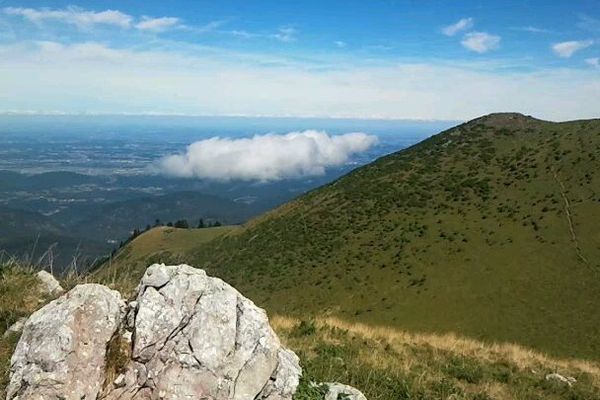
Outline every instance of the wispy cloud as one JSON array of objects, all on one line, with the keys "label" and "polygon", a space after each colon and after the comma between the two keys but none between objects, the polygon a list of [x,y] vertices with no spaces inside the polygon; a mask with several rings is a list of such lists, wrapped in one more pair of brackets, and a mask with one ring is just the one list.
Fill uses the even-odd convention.
[{"label": "wispy cloud", "polygon": [[292,42],[296,40],[296,37],[298,32],[295,28],[287,26],[285,27],[280,27],[276,33],[270,35],[270,37],[282,42]]},{"label": "wispy cloud", "polygon": [[591,66],[596,68],[600,68],[600,59],[599,57],[595,57],[593,58],[589,58],[585,59],[585,63]]},{"label": "wispy cloud", "polygon": [[343,165],[353,155],[367,150],[377,142],[377,137],[361,133],[351,133],[333,136],[321,131],[308,130],[300,132],[293,132],[283,135],[270,134],[266,135],[257,135],[251,138],[233,139],[216,137],[196,142],[188,146],[185,154],[167,156],[159,162],[160,170],[169,175],[183,177],[193,177],[223,181],[240,180],[274,181],[289,178],[323,175],[328,167]]},{"label": "wispy cloud", "polygon": [[514,27],[510,30],[519,31],[533,33],[539,34],[544,33],[551,33],[552,31],[548,29],[536,27],[534,26],[524,26],[520,27]]},{"label": "wispy cloud", "polygon": [[134,28],[143,31],[158,32],[162,32],[175,27],[182,27],[180,19],[175,17],[160,17],[156,18],[145,16],[141,17],[138,21],[132,16],[117,10],[91,11],[79,7],[71,6],[64,9],[35,8],[6,7],[2,9],[3,14],[15,17],[20,17],[32,23],[39,25],[46,22],[50,22],[73,25],[80,29],[89,29],[97,25],[118,27],[123,29]]},{"label": "wispy cloud", "polygon": [[107,10],[98,12],[92,11],[88,11],[78,7],[69,7],[65,9],[56,10],[45,8],[38,9],[13,7],[7,7],[2,10],[4,14],[8,15],[21,17],[33,23],[39,24],[46,21],[52,21],[75,25],[79,28],[88,28],[97,25],[110,25],[125,28],[130,27],[134,17],[116,10]]},{"label": "wispy cloud", "polygon": [[593,45],[594,41],[592,40],[575,40],[573,41],[567,41],[553,44],[552,49],[557,56],[564,58],[570,58],[574,54],[579,51],[589,47]]},{"label": "wispy cloud", "polygon": [[578,17],[577,27],[584,30],[592,32],[600,32],[600,19],[592,17],[586,14],[579,14]]},{"label": "wispy cloud", "polygon": [[442,28],[442,33],[447,36],[453,36],[460,32],[470,29],[474,24],[473,18],[463,18],[453,24],[449,25]]},{"label": "wispy cloud", "polygon": [[178,26],[180,22],[180,18],[170,17],[166,17],[154,18],[144,16],[141,21],[134,25],[136,28],[143,31],[162,32],[171,28]]},{"label": "wispy cloud", "polygon": [[347,45],[347,43],[343,41],[335,41],[334,43],[336,47],[341,48],[345,48]]},{"label": "wispy cloud", "polygon": [[501,38],[500,36],[494,35],[484,32],[470,32],[465,35],[461,43],[467,49],[481,54],[498,48],[500,44]]},{"label": "wispy cloud", "polygon": [[258,38],[275,40],[286,43],[292,42],[297,40],[298,29],[291,27],[285,26],[277,29],[277,31],[273,33],[251,32],[244,30],[236,30],[236,29],[225,31],[220,32],[225,33],[241,38],[246,39],[253,39]]},{"label": "wispy cloud", "polygon": [[2,66],[0,101],[3,110],[23,110],[112,113],[175,113],[180,114],[270,116],[447,119],[467,119],[502,109],[509,109],[554,120],[595,117],[600,106],[600,77],[596,70],[562,68],[505,72],[499,73],[472,62],[445,64],[439,61],[403,62],[373,65],[370,61],[341,66],[333,61],[328,69],[315,68],[315,64],[285,59],[275,64],[263,62],[274,55],[258,53],[241,53],[181,45],[149,50],[117,48],[98,43],[63,44],[54,42],[24,43],[0,46],[0,58]]}]

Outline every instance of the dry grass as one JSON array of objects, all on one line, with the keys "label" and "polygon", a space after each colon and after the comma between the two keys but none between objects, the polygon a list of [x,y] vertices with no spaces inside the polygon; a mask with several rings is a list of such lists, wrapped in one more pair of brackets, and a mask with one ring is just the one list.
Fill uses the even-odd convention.
[{"label": "dry grass", "polygon": [[[300,355],[308,374],[318,380],[340,380],[354,385],[365,392],[371,399],[403,398],[504,399],[600,399],[600,365],[593,362],[574,359],[559,359],[509,343],[485,343],[451,334],[425,334],[411,333],[388,327],[370,326],[358,323],[351,323],[332,317],[318,318],[308,324],[314,324],[314,333],[303,324],[304,330],[299,330],[302,320],[283,316],[274,316],[270,322],[284,342]],[[545,375],[552,372],[576,377],[578,381],[572,388],[545,380]],[[396,382],[385,390],[383,382]]]}]

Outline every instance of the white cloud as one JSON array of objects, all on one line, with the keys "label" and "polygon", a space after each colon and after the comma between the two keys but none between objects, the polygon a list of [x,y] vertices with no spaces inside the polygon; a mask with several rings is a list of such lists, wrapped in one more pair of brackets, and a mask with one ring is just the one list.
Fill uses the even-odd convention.
[{"label": "white cloud", "polygon": [[[429,62],[363,63],[343,64],[332,54],[326,68],[317,68],[318,64],[259,53],[237,53],[202,47],[171,47],[167,50],[133,50],[113,48],[99,43],[62,44],[54,42],[22,42],[11,45],[0,45],[0,111],[15,110],[62,111],[72,113],[165,113],[193,115],[225,115],[270,116],[441,119],[464,120],[500,110],[512,110],[552,120],[576,119],[597,117],[600,106],[600,76],[595,69],[564,68],[508,69],[485,62],[464,61],[460,63]],[[502,68],[504,72],[498,73],[496,67]]]},{"label": "white cloud", "polygon": [[552,49],[557,56],[564,58],[569,58],[576,52],[591,46],[594,42],[591,40],[584,40],[580,41],[569,41],[553,44]]},{"label": "white cloud", "polygon": [[88,28],[98,24],[116,26],[123,28],[129,28],[134,17],[116,10],[107,10],[99,12],[89,11],[76,7],[70,7],[60,10],[54,10],[45,8],[39,9],[11,7],[2,9],[5,14],[13,16],[19,16],[31,22],[38,24],[47,21],[55,21],[75,25],[79,28]]},{"label": "white cloud", "polygon": [[473,18],[463,18],[453,24],[442,28],[442,33],[447,36],[453,36],[462,31],[469,29],[473,26]]},{"label": "white cloud", "polygon": [[345,48],[347,44],[345,43],[347,42],[341,41],[336,41],[333,43],[337,46],[335,47],[341,48]]},{"label": "white cloud", "polygon": [[295,28],[291,27],[280,27],[277,32],[271,35],[269,35],[273,38],[282,42],[292,42],[296,40],[297,31]]},{"label": "white cloud", "polygon": [[532,33],[551,33],[551,31],[547,29],[533,26],[525,26],[521,27],[515,27],[510,29],[517,31],[522,31]]},{"label": "white cloud", "polygon": [[587,64],[593,67],[600,68],[600,58],[598,57],[593,57],[595,58],[591,58],[585,59],[586,64]]},{"label": "white cloud", "polygon": [[498,48],[501,40],[500,36],[494,35],[489,34],[485,32],[470,32],[465,35],[461,43],[467,49],[481,54]]},{"label": "white cloud", "polygon": [[580,14],[578,17],[578,21],[577,26],[578,28],[592,32],[600,32],[600,19],[595,18],[585,14]]},{"label": "white cloud", "polygon": [[301,132],[293,132],[283,135],[270,134],[266,135],[257,135],[251,138],[233,139],[216,137],[196,142],[188,146],[185,154],[167,156],[160,161],[159,166],[164,173],[174,176],[203,178],[218,180],[247,180],[272,181],[290,178],[323,175],[328,167],[344,165],[353,154],[365,151],[377,142],[377,137],[361,133],[351,133],[333,136],[321,131],[308,130]]},{"label": "white cloud", "polygon": [[166,30],[177,26],[180,22],[179,18],[171,17],[163,17],[157,18],[143,17],[141,21],[136,24],[135,27],[140,30],[146,31],[157,32],[161,32]]},{"label": "white cloud", "polygon": [[285,42],[291,42],[296,40],[297,31],[295,28],[289,27],[283,27],[278,29],[278,32],[273,35],[274,38],[280,41]]}]

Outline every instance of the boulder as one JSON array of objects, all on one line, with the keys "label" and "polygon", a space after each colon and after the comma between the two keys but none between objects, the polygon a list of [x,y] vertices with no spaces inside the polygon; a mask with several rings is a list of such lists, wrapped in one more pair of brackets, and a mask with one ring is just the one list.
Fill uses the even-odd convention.
[{"label": "boulder", "polygon": [[40,270],[36,275],[37,278],[44,293],[50,296],[58,296],[63,294],[64,290],[54,276],[45,270]]},{"label": "boulder", "polygon": [[119,293],[101,285],[87,284],[78,286],[58,299],[51,302],[33,314],[24,325],[23,332],[11,360],[10,382],[7,391],[7,400],[61,399],[66,400],[96,399],[102,388],[105,377],[106,355],[107,345],[118,329],[124,313],[124,304]]},{"label": "boulder", "polygon": [[265,312],[220,279],[208,277],[204,271],[185,265],[174,266],[154,265],[148,268],[138,288],[138,295],[127,319],[133,326],[133,343],[131,359],[122,378],[115,382],[106,394],[106,399],[174,399],[203,398],[215,400],[230,400],[261,399],[276,400],[291,399],[296,389],[301,373],[297,356],[282,346],[270,326]]},{"label": "boulder", "polygon": [[339,383],[325,383],[328,387],[328,392],[325,397],[325,400],[336,400],[340,399],[351,400],[367,400],[365,396],[358,390],[350,386]]},{"label": "boulder", "polygon": [[22,335],[12,358],[7,400],[39,400],[43,399],[84,400],[104,399],[111,400],[168,400],[191,399],[222,400],[291,400],[298,385],[301,372],[297,356],[282,345],[270,326],[265,312],[220,279],[208,277],[204,271],[185,265],[174,266],[154,265],[148,268],[138,287],[137,297],[126,306],[118,293],[100,285],[92,284],[80,285],[36,312],[25,323]]}]

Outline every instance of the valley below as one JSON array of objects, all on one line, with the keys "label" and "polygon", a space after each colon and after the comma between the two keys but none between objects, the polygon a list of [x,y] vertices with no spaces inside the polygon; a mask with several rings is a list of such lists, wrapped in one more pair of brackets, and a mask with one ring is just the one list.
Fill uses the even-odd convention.
[{"label": "valley below", "polygon": [[[514,113],[491,114],[457,126],[411,146],[335,176],[328,183],[280,197],[270,196],[270,207],[258,200],[266,186],[281,195],[281,183],[253,187],[245,183],[231,196],[218,191],[208,194],[185,190],[60,211],[74,215],[72,226],[23,210],[22,222],[30,219],[49,232],[68,231],[75,237],[127,234],[118,222],[125,220],[148,225],[88,271],[61,275],[60,280],[66,290],[93,282],[115,290],[128,302],[140,295],[140,282],[153,264],[173,266],[189,264],[225,281],[268,313],[270,324],[283,343],[298,356],[302,372],[294,400],[322,400],[327,391],[314,382],[341,382],[357,388],[369,399],[600,399],[600,322],[597,311],[600,289],[600,234],[596,223],[600,215],[600,122],[592,120],[553,123]],[[14,258],[3,261],[0,279],[0,334],[55,297],[42,293],[32,267]],[[10,360],[20,334],[8,333],[0,342],[3,384],[8,384]],[[189,218],[191,222],[197,214],[205,226],[165,226],[163,220]],[[6,238],[17,235],[19,226],[6,226]],[[15,180],[23,186],[36,177]]]}]

